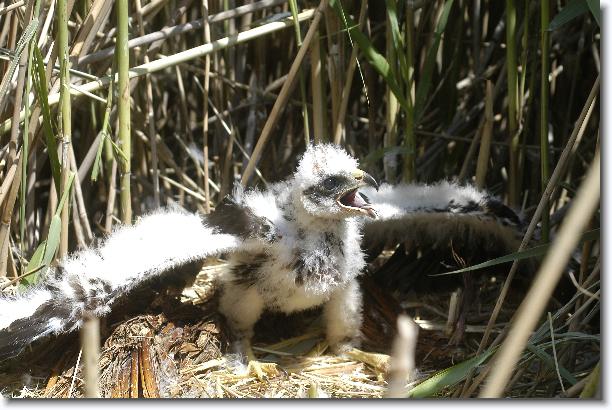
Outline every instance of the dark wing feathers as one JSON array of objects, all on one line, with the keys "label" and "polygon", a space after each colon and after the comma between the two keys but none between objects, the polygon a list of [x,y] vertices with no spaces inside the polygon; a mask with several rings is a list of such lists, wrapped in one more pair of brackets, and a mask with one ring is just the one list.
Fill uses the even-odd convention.
[{"label": "dark wing feathers", "polygon": [[0,361],[8,359],[17,355],[28,345],[34,341],[53,332],[53,328],[48,325],[52,321],[62,321],[63,323],[70,324],[66,319],[72,315],[72,307],[63,301],[47,301],[39,306],[31,316],[15,320],[7,328],[0,330]]},{"label": "dark wing feathers", "polygon": [[228,195],[218,205],[215,210],[208,216],[207,221],[209,225],[216,228],[221,232],[239,237],[243,239],[257,238],[274,240],[276,233],[274,226],[268,219],[254,214],[252,210],[236,201],[233,197]]},{"label": "dark wing feathers", "polygon": [[232,234],[223,232],[221,226],[216,226],[196,215],[173,210],[163,210],[144,217],[132,226],[118,228],[96,248],[81,250],[64,259],[58,269],[50,269],[42,283],[22,294],[0,297],[0,359],[6,359],[17,354],[31,342],[45,335],[69,332],[80,327],[84,313],[100,316],[107,314],[117,299],[158,276],[187,264],[202,260],[206,257],[234,250],[243,242],[236,232]]},{"label": "dark wing feathers", "polygon": [[[133,226],[116,229],[99,247],[79,251],[62,261],[60,268],[49,272],[43,282],[24,294],[8,297],[0,297],[0,360],[14,356],[35,339],[48,335],[72,331],[80,326],[85,312],[99,316],[107,314],[115,301],[136,287],[165,272],[210,256],[234,250],[251,238],[273,241],[278,234],[270,221],[255,214],[237,200],[227,196],[212,214],[205,218],[179,211],[165,210],[146,216]],[[462,187],[446,182],[431,186],[424,185],[382,186],[379,191],[365,188],[362,196],[372,203],[378,214],[378,218],[365,223],[364,238],[367,244],[387,242],[432,241],[460,238],[463,242],[479,236],[480,242],[510,248],[516,244],[521,225],[520,216],[491,196],[469,187]]]},{"label": "dark wing feathers", "polygon": [[489,194],[478,190],[471,186],[462,186],[445,181],[432,185],[400,185],[396,186],[382,185],[378,191],[368,188],[363,189],[379,216],[375,219],[367,219],[364,229],[365,247],[369,249],[379,249],[386,244],[396,244],[408,241],[428,245],[452,240],[461,242],[463,246],[491,247],[498,251],[509,252],[515,251],[520,240],[523,226],[520,216],[510,208]]}]

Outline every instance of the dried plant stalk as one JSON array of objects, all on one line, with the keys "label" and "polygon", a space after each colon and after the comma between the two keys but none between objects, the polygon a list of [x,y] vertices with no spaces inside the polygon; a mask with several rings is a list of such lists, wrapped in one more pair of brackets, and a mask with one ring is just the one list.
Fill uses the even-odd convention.
[{"label": "dried plant stalk", "polygon": [[[210,213],[210,185],[209,181],[210,177],[209,172],[209,138],[208,134],[209,128],[209,116],[208,112],[210,83],[210,55],[206,53],[204,63],[204,81],[203,104],[203,153],[204,165],[203,169],[204,173],[204,194],[205,199],[204,208],[205,213]],[[209,23],[208,6],[208,0],[203,0],[202,8],[203,12],[203,27],[204,43],[211,43],[211,36]]]},{"label": "dried plant stalk", "polygon": [[[355,70],[358,64],[357,58],[359,49],[354,46],[351,52],[348,69],[346,70],[345,81],[341,95],[337,118],[333,128],[334,131],[333,136],[333,140],[336,145],[340,144],[342,135],[344,131],[344,122],[349,100],[349,96],[353,80]],[[362,2],[361,4],[359,18],[359,29],[362,31],[365,21],[367,6],[367,2]]]},{"label": "dried plant stalk", "polygon": [[270,134],[271,131],[285,105],[290,93],[293,88],[295,79],[306,53],[315,35],[316,31],[325,9],[327,8],[328,0],[322,0],[315,11],[312,23],[304,39],[303,44],[292,64],[290,70],[264,126],[248,164],[242,175],[241,183],[244,187],[248,183]]},{"label": "dried plant stalk", "polygon": [[97,398],[101,397],[99,389],[99,361],[100,327],[99,318],[92,316],[87,316],[84,321],[81,331],[82,352],[83,360],[83,381],[85,390],[84,394],[86,398]]},{"label": "dried plant stalk", "polygon": [[516,9],[515,0],[506,0],[506,64],[507,68],[508,98],[508,129],[510,144],[509,174],[508,181],[508,203],[511,205],[517,205],[519,189],[518,171],[518,152],[519,148],[517,119],[519,110],[518,105],[518,84],[516,48]]},{"label": "dried plant stalk", "polygon": [[491,81],[486,81],[485,108],[485,120],[482,132],[479,154],[477,163],[475,183],[478,188],[483,189],[485,186],[485,180],[489,161],[493,127],[493,91]]},{"label": "dried plant stalk", "polygon": [[390,363],[389,376],[389,387],[384,397],[393,398],[402,398],[406,396],[405,386],[407,382],[414,378],[416,369],[415,356],[419,327],[412,319],[404,315],[400,315],[397,320],[398,333],[393,345],[393,352]]},{"label": "dried plant stalk", "polygon": [[[549,32],[548,30],[550,10],[550,0],[541,0],[541,65],[540,88],[541,92],[540,99],[540,143],[541,149],[540,153],[541,169],[541,185],[544,189],[550,177],[549,160],[549,134],[548,123],[549,119],[548,112],[548,105],[550,89],[549,80]],[[550,205],[547,200],[542,215],[542,242],[548,242],[549,236],[549,221]]]},{"label": "dried plant stalk", "polygon": [[[232,37],[225,37],[203,45],[168,56],[134,67],[129,70],[129,79],[152,73],[207,55],[234,45],[249,41],[292,26],[292,20],[289,18],[276,22],[269,23],[240,33]],[[72,95],[77,96],[82,95],[86,92],[93,92],[109,85],[115,78],[111,76],[104,76],[97,80],[86,83],[80,86],[79,89],[72,90]],[[0,127],[0,137],[11,129],[12,120],[6,120]],[[314,14],[313,10],[306,10],[298,15],[299,20],[302,21],[312,18]],[[59,101],[59,94],[50,94],[48,100],[50,106],[57,104]],[[20,114],[20,121],[23,120],[24,115],[23,110]]]},{"label": "dried plant stalk", "polygon": [[322,60],[321,56],[322,50],[320,46],[320,36],[318,30],[314,35],[311,47],[310,59],[311,67],[311,77],[313,124],[313,136],[315,144],[325,141],[327,132],[325,122],[325,113],[327,105],[324,96],[324,82],[321,74],[322,68]]},{"label": "dried plant stalk", "polygon": [[520,354],[525,347],[532,332],[536,326],[561,275],[577,243],[584,228],[588,223],[593,213],[599,204],[600,190],[600,158],[598,152],[576,196],[575,202],[562,225],[554,244],[542,264],[533,284],[516,314],[512,322],[512,327],[499,351],[493,359],[496,364],[480,397],[492,398],[501,396],[518,360]]}]

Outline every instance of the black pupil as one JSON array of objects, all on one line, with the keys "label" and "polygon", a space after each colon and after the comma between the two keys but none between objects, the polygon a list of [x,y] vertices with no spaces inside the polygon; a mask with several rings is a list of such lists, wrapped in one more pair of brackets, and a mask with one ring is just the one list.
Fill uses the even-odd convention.
[{"label": "black pupil", "polygon": [[339,179],[336,177],[334,176],[326,178],[323,182],[324,189],[331,190],[337,187],[339,183]]}]

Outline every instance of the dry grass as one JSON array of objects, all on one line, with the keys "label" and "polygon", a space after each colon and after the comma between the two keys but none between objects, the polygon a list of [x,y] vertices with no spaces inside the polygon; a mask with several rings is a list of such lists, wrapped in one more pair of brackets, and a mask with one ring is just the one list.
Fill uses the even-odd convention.
[{"label": "dry grass", "polygon": [[[328,354],[317,312],[292,316],[290,326],[285,316],[266,315],[256,330],[255,351],[259,360],[277,363],[281,371],[278,375],[262,381],[247,373],[240,360],[229,352],[225,324],[216,311],[216,277],[225,264],[222,260],[211,260],[203,267],[192,285],[177,293],[166,286],[158,286],[134,297],[145,300],[144,308],[122,307],[104,323],[100,361],[100,390],[102,397],[163,397],[236,398],[277,397],[290,398],[321,397],[344,398],[384,398],[390,381],[389,375],[360,361]],[[414,296],[400,305],[390,293],[373,294],[369,284],[364,284],[366,320],[363,329],[365,335],[364,350],[389,354],[394,332],[380,332],[381,319],[387,328],[393,327],[395,314],[403,307],[415,320],[420,328],[416,352],[416,376],[403,384],[403,391],[407,391],[440,370],[465,360],[477,346],[501,284],[488,280],[481,287],[479,315],[474,315],[466,329],[465,343],[457,346],[449,344],[450,336],[446,323],[452,291]],[[9,397],[52,398],[84,397],[83,366],[78,338],[70,335],[37,345],[18,360],[9,362],[0,375],[4,395]],[[521,397],[532,384],[528,383],[540,372],[536,369],[527,371],[511,391],[510,396]],[[511,317],[521,297],[511,299],[500,315],[504,321]],[[386,253],[370,265],[374,272],[387,262],[390,254]],[[449,396],[461,389],[461,384],[443,390],[440,395]],[[555,384],[556,377],[546,377],[538,382],[540,386]],[[533,397],[546,397],[547,389],[529,392]],[[506,323],[502,322],[493,332],[497,335]],[[598,354],[588,347],[590,359]],[[380,305],[376,298],[382,296],[386,305]]]},{"label": "dry grass", "polygon": [[[346,358],[324,355],[323,331],[316,325],[304,334],[272,344],[256,344],[255,350],[261,360],[276,362],[283,371],[277,376],[263,382],[248,374],[238,358],[230,354],[223,354],[228,346],[223,330],[223,322],[215,312],[215,272],[223,267],[223,263],[205,267],[199,275],[194,285],[186,289],[181,296],[182,304],[200,307],[189,312],[185,324],[185,317],[168,319],[163,313],[140,315],[117,324],[104,342],[100,360],[102,397],[194,397],[227,398],[256,397],[307,397],[315,385],[321,397],[382,397],[386,384],[382,375],[366,365]],[[84,386],[78,352],[73,343],[55,365],[50,377],[35,378],[26,383],[14,375],[3,375],[5,389],[19,389],[11,392],[12,397],[83,397]]]}]

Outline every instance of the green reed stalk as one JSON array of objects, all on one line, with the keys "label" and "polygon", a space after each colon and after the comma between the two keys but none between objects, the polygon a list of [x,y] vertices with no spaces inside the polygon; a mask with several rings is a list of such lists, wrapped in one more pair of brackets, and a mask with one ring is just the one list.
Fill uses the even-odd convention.
[{"label": "green reed stalk", "polygon": [[120,191],[121,219],[124,224],[131,224],[132,217],[131,200],[130,180],[131,172],[131,144],[130,109],[129,74],[128,24],[129,16],[129,4],[128,0],[117,0],[116,4],[117,20],[117,33],[116,50],[118,78],[118,95],[119,145],[124,155],[118,158],[120,169]]},{"label": "green reed stalk", "polygon": [[405,128],[404,145],[407,151],[404,160],[403,180],[410,183],[416,179],[416,146],[415,123],[415,109],[414,104],[415,98],[414,65],[414,35],[415,31],[414,22],[414,10],[411,4],[406,4],[406,45],[405,56],[407,72],[403,75],[406,88],[406,96],[407,106],[405,112]]},{"label": "green reed stalk", "polygon": [[[550,17],[550,4],[549,0],[541,0],[541,76],[540,119],[540,135],[541,157],[541,185],[543,190],[546,186],[550,177],[549,160],[548,155],[549,151],[548,132],[548,124],[549,82],[548,78],[549,72],[549,35],[548,28]],[[547,201],[542,216],[542,240],[545,244],[549,239],[549,211],[550,205]]]},{"label": "green reed stalk", "polygon": [[[310,141],[310,132],[309,119],[306,96],[306,84],[304,72],[300,71],[299,75],[300,95],[304,128],[304,136],[306,146]],[[302,47],[302,37],[298,17],[298,9],[296,0],[289,0],[289,4],[293,18],[296,39],[296,43],[298,48]]]},{"label": "green reed stalk", "polygon": [[518,177],[518,157],[519,143],[517,118],[518,108],[518,97],[516,41],[515,37],[516,33],[516,7],[515,0],[506,0],[506,57],[507,71],[508,93],[508,128],[510,140],[508,201],[510,205],[516,205],[518,201],[519,184]]},{"label": "green reed stalk", "polygon": [[[68,34],[68,21],[67,0],[58,0],[57,6],[58,20],[58,29],[57,38],[60,69],[60,109],[61,125],[60,140],[61,164],[60,187],[59,197],[63,196],[66,189],[70,171],[70,167],[69,152],[72,128],[71,115],[69,57]],[[59,254],[60,257],[66,255],[68,251],[69,217],[69,205],[70,201],[64,201],[61,213],[61,224]]]}]

